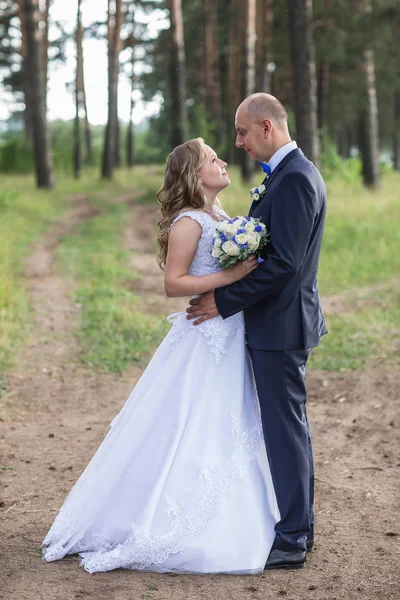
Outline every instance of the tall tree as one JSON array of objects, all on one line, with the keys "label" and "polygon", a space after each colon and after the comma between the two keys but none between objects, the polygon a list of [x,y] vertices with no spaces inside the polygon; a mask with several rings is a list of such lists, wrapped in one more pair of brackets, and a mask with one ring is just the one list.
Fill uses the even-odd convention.
[{"label": "tall tree", "polygon": [[317,95],[318,117],[317,121],[318,123],[318,129],[320,130],[324,129],[327,123],[327,114],[329,91],[330,72],[330,68],[329,63],[324,60],[321,60],[318,65],[317,78]]},{"label": "tall tree", "polygon": [[226,95],[226,104],[227,108],[226,112],[227,150],[227,159],[230,164],[237,162],[238,155],[235,151],[235,134],[234,121],[236,110],[243,97],[244,92],[243,61],[243,49],[244,45],[243,26],[244,7],[241,0],[230,0],[230,4],[228,8],[228,27],[227,68]]},{"label": "tall tree", "polygon": [[256,15],[257,13],[256,24],[256,86],[255,84],[256,91],[261,92],[271,93],[271,67],[273,58],[272,47],[272,34],[273,12],[273,0],[257,0]]},{"label": "tall tree", "polygon": [[82,166],[81,116],[83,115],[84,123],[84,136],[86,152],[86,160],[91,165],[93,160],[92,138],[88,116],[84,72],[83,49],[83,39],[82,12],[81,8],[82,0],[78,0],[77,6],[76,39],[76,66],[75,89],[75,110],[74,133],[74,153],[73,160],[75,177],[79,178],[80,173]]},{"label": "tall tree", "polygon": [[84,122],[84,134],[86,154],[86,159],[89,164],[92,164],[93,160],[93,152],[92,135],[88,115],[86,91],[84,72],[83,41],[84,32],[81,15],[81,8],[82,0],[78,0],[77,17],[76,43],[77,61],[77,79],[76,83],[79,91],[79,103],[82,109]]},{"label": "tall tree", "polygon": [[307,157],[317,165],[319,164],[319,143],[317,125],[317,106],[315,56],[310,24],[312,16],[312,0],[288,0],[289,32],[293,70],[294,92],[294,102],[296,126],[296,139]]},{"label": "tall tree", "polygon": [[83,54],[82,43],[82,30],[81,7],[81,0],[78,0],[77,5],[76,38],[76,66],[75,89],[75,110],[74,133],[74,151],[73,155],[74,173],[75,179],[79,178],[82,166],[81,134],[80,115],[82,84],[81,77],[83,73],[83,68],[81,72],[82,54]]},{"label": "tall tree", "polygon": [[54,175],[46,116],[44,87],[45,76],[42,63],[42,51],[39,32],[39,12],[37,0],[20,0],[20,13],[25,24],[26,38],[26,73],[30,90],[32,94],[31,102],[32,125],[36,178],[38,187],[52,188],[54,184]]},{"label": "tall tree", "polygon": [[[255,92],[256,70],[256,0],[246,0],[246,16],[245,21],[246,25],[245,48],[245,88],[244,92],[246,97]],[[254,163],[246,152],[242,152],[241,159],[241,173],[243,181],[249,182],[254,168]]]},{"label": "tall tree", "polygon": [[135,5],[133,5],[132,16],[132,31],[128,41],[128,43],[131,49],[131,65],[130,82],[131,86],[130,95],[130,111],[126,144],[127,142],[127,163],[129,168],[134,167],[134,139],[133,116],[135,105],[135,87],[136,83],[135,64],[135,38],[134,34],[135,14]]},{"label": "tall tree", "polygon": [[394,142],[394,168],[398,171],[400,171],[400,89],[396,89],[394,94],[395,114]]},{"label": "tall tree", "polygon": [[186,89],[186,65],[182,5],[181,0],[166,0],[166,5],[169,11],[170,21],[170,82],[171,104],[172,134],[171,142],[174,147],[182,143],[188,139],[189,135],[189,128]]},{"label": "tall tree", "polygon": [[375,81],[375,71],[373,49],[368,47],[364,51],[362,68],[364,72],[365,81],[364,102],[359,115],[359,142],[362,161],[362,171],[364,184],[368,187],[379,187],[379,147],[378,116],[377,101]]},{"label": "tall tree", "polygon": [[203,53],[204,61],[204,83],[203,87],[204,93],[204,99],[208,117],[214,123],[215,137],[217,144],[221,143],[223,132],[221,96],[220,70],[217,33],[218,19],[218,3],[213,0],[203,0],[204,22],[204,49]]},{"label": "tall tree", "polygon": [[21,66],[22,85],[24,94],[25,108],[23,114],[25,130],[25,134],[30,141],[33,142],[33,127],[32,104],[32,100],[31,79],[29,76],[28,43],[28,38],[26,17],[26,13],[23,7],[23,2],[20,0],[18,2],[18,14],[20,22],[21,36],[21,42],[20,49],[22,61]]},{"label": "tall tree", "polygon": [[121,40],[122,6],[122,0],[108,0],[107,25],[108,47],[108,119],[105,131],[105,139],[103,152],[102,169],[102,178],[112,178],[115,164],[115,152],[117,140],[117,96],[118,84],[119,62],[119,56]]},{"label": "tall tree", "polygon": [[42,63],[43,73],[44,95],[45,109],[47,112],[47,100],[48,66],[49,58],[48,54],[49,44],[49,36],[50,14],[51,0],[39,0],[40,16],[42,25],[41,32],[41,41]]},{"label": "tall tree", "polygon": [[[373,47],[368,41],[364,48],[361,66],[364,82],[364,89],[361,98],[361,107],[359,117],[359,143],[362,161],[362,172],[364,184],[368,187],[378,187],[380,178],[379,167],[379,146],[378,113],[375,74],[375,64]],[[368,19],[372,10],[371,0],[356,0],[356,6],[363,16]]]}]

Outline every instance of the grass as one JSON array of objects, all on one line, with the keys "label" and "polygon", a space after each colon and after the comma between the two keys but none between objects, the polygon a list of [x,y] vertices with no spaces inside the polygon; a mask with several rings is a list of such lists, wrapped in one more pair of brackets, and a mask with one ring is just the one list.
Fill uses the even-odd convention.
[{"label": "grass", "polygon": [[24,262],[33,241],[38,238],[65,209],[65,205],[62,195],[58,192],[39,192],[33,190],[30,178],[15,177],[11,178],[2,178],[2,188],[0,194],[0,374],[10,365],[13,355],[28,332],[31,320],[29,300],[27,295],[26,282],[23,276],[24,270]]},{"label": "grass", "polygon": [[[79,183],[59,175],[57,179],[57,191],[35,191],[32,177],[23,176],[1,177],[0,208],[0,396],[3,386],[1,374],[10,364],[29,330],[31,317],[24,270],[24,263],[32,242],[40,237],[66,209],[67,194],[85,194],[101,209],[101,213],[89,219],[62,241],[59,251],[59,267],[77,281],[76,299],[82,306],[81,319],[77,333],[86,361],[97,368],[121,372],[133,361],[138,360],[156,347],[166,330],[164,315],[157,318],[143,315],[141,302],[129,288],[129,282],[136,276],[128,266],[128,256],[122,249],[121,234],[128,215],[126,206],[111,201],[111,197],[134,190],[138,202],[155,202],[155,194],[162,181],[163,166],[139,167],[132,172],[121,170],[114,182],[100,182],[97,170],[87,171]],[[319,273],[319,285],[322,296],[345,293],[349,299],[348,311],[340,315],[327,314],[329,335],[325,336],[311,358],[311,367],[332,370],[363,368],[371,357],[386,360],[393,356],[393,340],[398,330],[399,283],[392,279],[400,271],[399,196],[400,176],[394,172],[384,175],[381,189],[374,192],[367,191],[358,180],[338,179],[328,181],[328,212]],[[229,168],[232,184],[220,196],[225,209],[231,214],[246,214],[249,204],[249,186],[242,185],[237,169]],[[358,305],[351,302],[364,287],[367,301]],[[261,182],[261,171],[254,176],[251,186]],[[384,291],[376,291],[377,284],[385,286],[385,282],[390,282]]]},{"label": "grass", "polygon": [[41,236],[50,228],[56,218],[62,215],[67,208],[66,196],[78,194],[103,194],[108,197],[127,191],[127,186],[139,188],[139,199],[143,200],[152,195],[149,190],[154,180],[148,176],[148,168],[139,167],[133,176],[127,169],[120,172],[114,182],[100,181],[97,169],[87,170],[79,181],[75,181],[69,176],[57,173],[57,190],[36,190],[33,176],[16,175],[10,176],[0,175],[0,395],[6,388],[1,375],[12,363],[13,358],[17,353],[31,326],[31,313],[25,276],[25,261],[33,242]]},{"label": "grass", "polygon": [[329,334],[323,337],[320,345],[313,352],[310,358],[310,367],[332,371],[362,370],[372,357],[377,363],[395,359],[398,352],[400,313],[400,289],[398,285],[397,288],[390,288],[377,292],[373,295],[375,306],[368,306],[341,314],[328,316],[328,324]]},{"label": "grass", "polygon": [[90,218],[81,225],[69,236],[62,240],[58,254],[62,270],[72,276],[78,283],[74,300],[81,305],[81,319],[76,333],[83,351],[83,358],[87,364],[103,370],[122,373],[134,361],[140,361],[151,352],[168,329],[165,317],[152,317],[141,312],[142,301],[129,288],[129,282],[137,276],[127,265],[129,256],[122,248],[121,232],[129,217],[129,210],[125,205],[113,203],[104,195],[91,198],[91,202],[100,207],[102,212],[98,215]]}]

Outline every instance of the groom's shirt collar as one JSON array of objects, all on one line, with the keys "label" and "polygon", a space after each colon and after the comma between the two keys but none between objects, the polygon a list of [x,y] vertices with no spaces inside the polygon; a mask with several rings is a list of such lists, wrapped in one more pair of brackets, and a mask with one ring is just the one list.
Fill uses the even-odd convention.
[{"label": "groom's shirt collar", "polygon": [[285,157],[288,154],[298,147],[296,141],[291,141],[278,149],[267,163],[270,168],[272,173],[274,170]]}]

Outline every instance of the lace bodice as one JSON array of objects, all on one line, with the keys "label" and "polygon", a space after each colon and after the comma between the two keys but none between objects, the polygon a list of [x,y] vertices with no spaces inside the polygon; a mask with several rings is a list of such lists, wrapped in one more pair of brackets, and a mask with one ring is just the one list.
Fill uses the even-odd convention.
[{"label": "lace bodice", "polygon": [[[168,336],[173,347],[176,348],[184,334],[195,327],[206,338],[207,343],[217,362],[221,359],[222,355],[227,354],[228,340],[233,332],[239,327],[244,328],[243,314],[240,312],[224,320],[219,316],[204,322],[198,326],[194,326],[192,321],[186,320],[186,313],[176,313],[168,317],[169,322],[173,323],[173,327]],[[200,276],[208,275],[223,269],[217,259],[210,256],[213,244],[213,236],[218,223],[206,213],[198,210],[192,210],[180,213],[173,222],[172,227],[180,218],[189,217],[198,222],[202,228],[202,234],[199,241],[197,250],[189,269],[189,275]],[[221,208],[214,207],[215,211],[225,218],[229,218]]]},{"label": "lace bodice", "polygon": [[[222,269],[217,259],[211,256],[211,251],[213,243],[213,237],[217,224],[215,220],[205,212],[198,210],[193,210],[180,213],[175,219],[172,224],[174,224],[183,217],[189,217],[199,223],[202,228],[202,233],[197,250],[190,267],[189,272],[190,275],[199,276],[208,275],[213,273]],[[215,212],[228,219],[229,218],[223,210],[215,206]]]}]

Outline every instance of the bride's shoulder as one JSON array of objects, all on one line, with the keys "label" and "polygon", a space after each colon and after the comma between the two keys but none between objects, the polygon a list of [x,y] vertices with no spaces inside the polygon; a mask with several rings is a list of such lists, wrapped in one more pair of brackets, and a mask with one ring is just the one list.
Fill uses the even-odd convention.
[{"label": "bride's shoulder", "polygon": [[197,222],[203,230],[207,223],[207,218],[204,212],[198,209],[191,209],[189,210],[184,210],[177,214],[171,223],[169,230],[176,223],[185,217],[193,222]]}]

